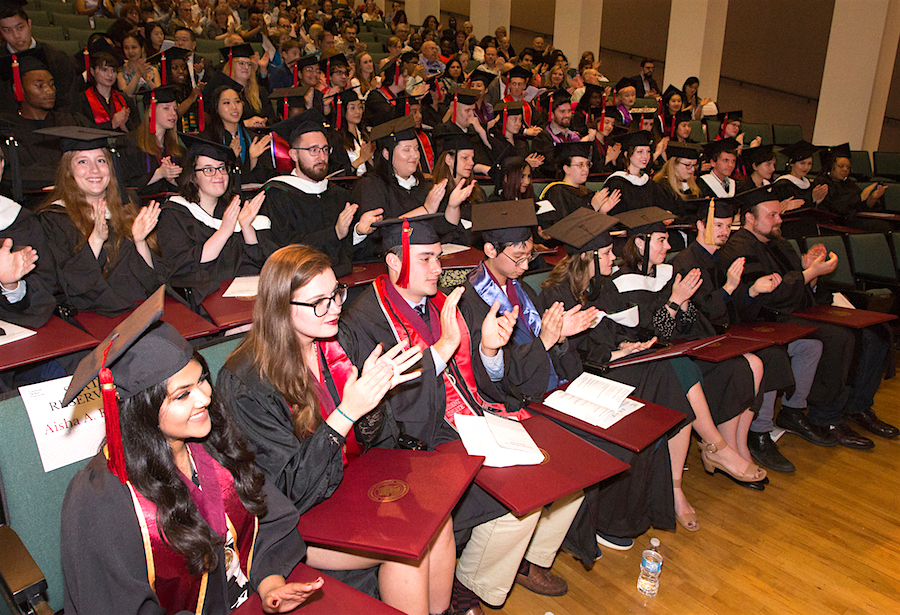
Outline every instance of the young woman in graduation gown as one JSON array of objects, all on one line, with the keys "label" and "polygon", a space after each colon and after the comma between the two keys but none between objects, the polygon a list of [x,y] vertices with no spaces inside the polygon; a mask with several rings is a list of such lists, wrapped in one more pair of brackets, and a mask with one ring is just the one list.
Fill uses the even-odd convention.
[{"label": "young woman in graduation gown", "polygon": [[700,189],[696,182],[695,173],[699,167],[700,147],[671,142],[667,147],[667,161],[660,170],[654,175],[653,179],[661,188],[668,201],[663,208],[675,214],[677,224],[691,224],[696,220],[697,210],[697,204],[691,201],[700,197]]},{"label": "young woman in graduation gown", "polygon": [[[135,324],[133,316],[119,327],[121,339],[105,362],[115,386],[105,402],[107,438],[104,448],[71,480],[62,508],[61,560],[65,579],[64,598],[66,612],[87,615],[133,615],[195,612],[210,615],[229,613],[255,591],[261,596],[265,613],[291,612],[324,583],[321,578],[312,583],[285,583],[285,578],[303,557],[306,549],[296,529],[298,512],[279,491],[265,482],[221,398],[212,390],[205,360],[166,322]],[[105,348],[98,348],[80,364],[66,397],[71,400],[96,376],[104,362]],[[111,415],[120,419],[121,433],[111,425]]]},{"label": "young woman in graduation gown", "polygon": [[534,169],[543,163],[543,157],[530,151],[530,143],[526,137],[529,136],[530,128],[523,131],[524,121],[524,104],[520,102],[499,102],[494,107],[494,112],[497,120],[490,132],[488,137],[491,144],[490,152],[493,164],[496,165],[504,159],[516,156],[528,159]]},{"label": "young woman in graduation gown", "polygon": [[[276,251],[262,269],[251,332],[228,360],[218,376],[218,389],[231,400],[234,414],[269,481],[289,497],[301,514],[332,495],[342,480],[345,465],[360,456],[379,436],[386,416],[377,404],[392,387],[421,375],[402,373],[422,357],[420,348],[405,349],[401,343],[386,352],[379,346],[367,359],[360,373],[349,361],[338,336],[338,322],[348,288],[337,282],[326,255],[310,247],[295,244]],[[449,606],[456,552],[449,517],[423,558],[415,563],[375,558],[310,546],[306,563],[324,570],[356,570],[379,566],[379,594],[386,603],[409,614],[443,613]]]},{"label": "young woman in graduation gown", "polygon": [[258,275],[266,259],[277,247],[270,238],[271,220],[258,214],[266,193],[261,192],[242,206],[240,195],[235,193],[234,154],[230,147],[186,137],[192,144],[184,160],[184,168],[178,182],[179,194],[162,204],[157,232],[160,239],[161,256],[167,272],[169,284],[185,293],[190,304],[196,309],[205,296],[218,289],[220,283],[241,276]]},{"label": "young woman in graduation gown", "polygon": [[245,43],[229,47],[223,47],[218,50],[224,59],[221,68],[222,74],[238,84],[243,103],[242,120],[255,120],[263,125],[276,116],[268,95],[268,80],[259,76],[259,66],[256,54],[251,45]]},{"label": "young woman in graduation gown", "polygon": [[76,111],[93,122],[97,128],[108,130],[118,130],[124,132],[134,128],[139,123],[139,115],[131,109],[126,98],[117,88],[117,70],[122,64],[118,57],[106,52],[90,53],[88,87],[77,99]]},{"label": "young woman in graduation gown", "polygon": [[179,141],[176,128],[179,124],[174,86],[165,86],[144,94],[145,107],[147,111],[140,125],[125,138],[122,149],[122,164],[126,185],[136,189],[140,195],[149,195],[176,191],[177,179],[181,173],[181,158],[185,151]]},{"label": "young woman in graduation gown", "polygon": [[593,144],[591,173],[612,173],[619,169],[619,163],[622,146],[615,138],[619,133],[625,133],[625,128],[616,125],[616,106],[605,106],[602,111],[598,120],[596,134]]},{"label": "young woman in graduation gown", "polygon": [[[435,131],[433,137],[437,151],[431,180],[436,184],[440,184],[446,180],[446,186],[454,186],[467,191],[468,195],[460,205],[461,219],[471,223],[472,216],[472,205],[486,201],[486,195],[475,179],[474,173],[475,165],[475,147],[469,135],[453,130],[448,132],[440,130],[446,125],[441,125]],[[471,243],[470,234],[462,228],[458,228],[456,233],[445,241],[466,245]],[[446,191],[439,210],[447,210],[452,193]]]},{"label": "young woman in graduation gown", "polygon": [[164,282],[165,275],[153,232],[159,216],[159,206],[154,202],[140,209],[127,193],[123,194],[115,178],[110,151],[106,147],[106,138],[99,141],[80,141],[61,139],[65,151],[59,165],[55,186],[38,213],[46,237],[47,253],[41,256],[38,267],[56,280],[57,301],[80,311],[92,311],[109,317],[133,309],[136,302],[144,300]]},{"label": "young woman in graduation gown", "polygon": [[488,201],[503,201],[535,198],[532,177],[533,167],[523,157],[511,156],[503,160],[496,166],[497,172],[495,176],[495,189]]},{"label": "young woman in graduation gown", "polygon": [[579,208],[584,207],[605,213],[616,207],[619,202],[620,194],[613,189],[596,191],[591,190],[585,186],[590,172],[592,143],[585,141],[567,143],[559,143],[554,146],[554,158],[559,166],[559,173],[562,177],[561,181],[552,182],[545,187],[539,198],[550,202],[554,210],[538,216],[540,226],[545,229],[561,220]]},{"label": "young woman in graduation gown", "polygon": [[828,185],[820,184],[814,187],[812,183],[807,177],[812,168],[813,162],[813,155],[822,149],[804,141],[800,141],[783,149],[781,153],[788,157],[789,172],[779,177],[774,183],[774,191],[779,200],[784,200],[790,198],[803,199],[805,207],[818,207],[828,194]]},{"label": "young woman in graduation gown", "polygon": [[361,176],[365,174],[371,162],[375,149],[375,144],[368,141],[367,134],[363,127],[362,122],[364,110],[364,101],[359,98],[356,89],[348,89],[338,95],[335,107],[335,124],[328,134],[328,139],[331,150],[329,161],[329,174],[339,172],[340,175],[353,176]]},{"label": "young woman in graduation gown", "polygon": [[[651,180],[651,174],[647,171],[654,155],[651,149],[651,136],[649,131],[643,130],[622,135],[618,140],[623,145],[625,170],[613,172],[603,185],[611,191],[616,189],[622,194],[616,206],[607,212],[614,216],[627,211],[653,206],[665,207],[670,203],[659,184]],[[636,119],[641,114],[635,114]]]},{"label": "young woman in graduation gown", "polygon": [[207,140],[230,146],[234,152],[238,162],[237,167],[240,171],[242,183],[264,183],[274,172],[271,156],[267,156],[272,135],[268,134],[261,136],[252,136],[242,121],[244,106],[239,90],[226,85],[215,88],[208,97],[204,94],[206,129],[200,136]]},{"label": "young woman in graduation gown", "polygon": [[874,183],[862,189],[849,177],[852,170],[849,145],[845,144],[832,149],[824,161],[823,172],[813,181],[813,189],[821,185],[828,186],[827,194],[820,204],[821,208],[837,215],[839,223],[865,229],[871,232],[884,232],[892,230],[889,222],[856,217],[860,211],[876,211],[884,207],[882,199],[885,189],[884,184]]}]

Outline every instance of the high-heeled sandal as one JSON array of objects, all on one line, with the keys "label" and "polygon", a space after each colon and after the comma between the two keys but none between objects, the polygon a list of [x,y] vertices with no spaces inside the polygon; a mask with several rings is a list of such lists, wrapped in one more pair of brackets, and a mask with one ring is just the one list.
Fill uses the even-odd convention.
[{"label": "high-heeled sandal", "polygon": [[[696,532],[700,530],[699,520],[696,512],[692,512],[680,515],[676,513],[676,521],[687,530],[691,532]],[[673,489],[681,489],[682,479],[674,480],[673,478]]]},{"label": "high-heeled sandal", "polygon": [[717,461],[710,458],[708,454],[718,452],[729,448],[724,439],[714,443],[706,443],[702,442],[698,443],[701,451],[701,459],[705,470],[708,474],[713,475],[717,469],[738,481],[745,482],[759,482],[766,478],[767,474],[765,470],[750,461],[741,474],[736,474]]}]

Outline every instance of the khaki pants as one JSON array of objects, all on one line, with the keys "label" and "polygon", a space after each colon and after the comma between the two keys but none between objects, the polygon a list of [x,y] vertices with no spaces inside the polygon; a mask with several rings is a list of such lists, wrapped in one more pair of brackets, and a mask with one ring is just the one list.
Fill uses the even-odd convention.
[{"label": "khaki pants", "polygon": [[459,559],[455,575],[461,583],[474,592],[487,604],[497,607],[503,604],[514,582],[520,564],[523,558],[534,564],[546,568],[551,567],[561,544],[583,500],[583,492],[579,491],[554,501],[551,505],[519,518],[510,512],[498,518],[474,527],[470,538]]}]

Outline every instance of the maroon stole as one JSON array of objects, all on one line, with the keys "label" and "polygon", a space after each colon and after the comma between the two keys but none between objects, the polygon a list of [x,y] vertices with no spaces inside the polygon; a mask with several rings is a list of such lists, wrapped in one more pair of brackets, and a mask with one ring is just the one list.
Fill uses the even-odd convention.
[{"label": "maroon stole", "polygon": [[[525,408],[515,412],[508,412],[504,405],[487,402],[479,395],[472,366],[472,351],[468,326],[458,311],[457,320],[461,336],[460,344],[441,376],[445,385],[446,403],[443,416],[455,429],[455,418],[456,414],[471,415],[481,415],[486,411],[521,420],[532,416]],[[440,339],[440,312],[447,298],[439,291],[436,296],[425,302],[429,311],[430,328],[416,311],[409,306],[392,285],[386,274],[378,277],[373,284],[376,297],[384,315],[392,325],[398,341],[407,340],[410,347],[416,345],[425,350]]]},{"label": "maroon stole", "polygon": [[[213,459],[200,443],[188,443],[202,488],[197,487],[190,479],[179,472],[180,477],[187,486],[200,513],[214,531],[224,539],[229,528],[234,538],[233,547],[245,576],[249,579],[254,547],[259,525],[257,518],[245,509],[234,487],[234,480],[230,472]],[[208,571],[197,577],[189,574],[181,554],[169,547],[157,522],[156,506],[127,482],[141,529],[146,559],[149,582],[161,605],[169,615],[185,610],[202,614],[208,585]],[[227,567],[226,562],[219,562],[223,569]]]},{"label": "maroon stole", "polygon": [[[322,415],[325,420],[336,409],[337,405],[324,380],[330,374],[338,394],[341,398],[348,378],[354,367],[341,346],[336,340],[316,342],[319,360],[324,356],[326,365],[319,365],[319,373],[315,374],[314,383],[319,401]],[[342,453],[344,466],[358,457],[365,451],[355,438],[355,431],[351,429],[346,438]]]},{"label": "maroon stole", "polygon": [[[532,111],[531,106],[527,101],[522,100],[523,104],[523,118],[526,126],[531,126],[531,119]],[[514,99],[510,94],[507,94],[502,101],[507,102],[519,102]]]},{"label": "maroon stole", "polygon": [[434,151],[430,140],[427,134],[421,130],[416,131],[418,141],[423,152],[424,152],[428,168],[423,171],[431,173],[434,167]]},{"label": "maroon stole", "polygon": [[[94,86],[85,91],[90,106],[92,111],[94,122],[99,125],[103,123],[112,121],[111,113]],[[126,107],[126,103],[122,94],[112,89],[110,102],[112,109],[112,115]]]}]

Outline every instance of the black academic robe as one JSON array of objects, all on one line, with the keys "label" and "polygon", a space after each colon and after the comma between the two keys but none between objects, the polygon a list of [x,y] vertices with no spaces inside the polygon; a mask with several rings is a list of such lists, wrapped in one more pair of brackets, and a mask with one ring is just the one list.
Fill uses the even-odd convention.
[{"label": "black academic robe", "polygon": [[[531,148],[532,152],[544,156],[544,163],[539,167],[533,170],[536,177],[545,178],[555,178],[559,167],[554,154],[554,144],[557,142],[551,134],[549,126],[532,139]],[[580,140],[578,133],[571,131],[568,139],[561,139],[561,140],[574,142]]]},{"label": "black academic robe", "polygon": [[153,267],[149,266],[138,252],[133,241],[125,238],[120,240],[114,262],[110,258],[109,246],[117,239],[111,228],[110,235],[99,255],[95,257],[89,245],[70,219],[63,206],[54,205],[40,212],[38,216],[46,236],[47,254],[37,261],[44,272],[55,271],[57,301],[81,311],[93,311],[105,316],[114,316],[132,309],[140,302],[146,299],[165,282],[165,272],[161,259],[153,253]]},{"label": "black academic robe", "polygon": [[262,211],[273,221],[271,239],[279,247],[297,243],[309,245],[323,251],[330,257],[335,274],[339,277],[351,272],[353,225],[344,240],[337,237],[335,226],[340,214],[348,203],[354,202],[349,191],[330,182],[324,192],[317,194],[305,192],[297,176],[286,175],[273,178],[265,184],[266,197]]},{"label": "black academic robe", "polygon": [[[72,57],[47,43],[37,42],[37,47],[43,51],[48,68],[53,76],[56,89],[56,102],[55,109],[62,111],[68,111],[79,94],[84,88],[84,83],[81,77],[81,68],[77,67]],[[0,108],[10,110],[18,108],[18,103],[15,98],[12,79],[8,81],[4,79],[0,84]],[[7,45],[3,44],[0,48],[0,58],[4,58],[10,55]]]},{"label": "black academic robe", "polygon": [[489,139],[492,145],[490,152],[492,165],[499,165],[504,160],[513,157],[520,157],[525,158],[531,153],[529,140],[523,136],[517,135],[514,138],[514,143],[510,143],[506,138],[489,134]]},{"label": "black academic robe", "polygon": [[[62,509],[62,522],[66,529],[61,538],[61,560],[65,578],[64,601],[66,612],[83,615],[130,614],[161,615],[165,613],[148,581],[147,565],[141,530],[129,489],[107,470],[105,456],[101,452],[74,476],[68,487]],[[300,515],[274,485],[266,484],[264,488],[268,514],[259,518],[259,529],[255,538],[249,584],[255,589],[257,582],[271,575],[287,576],[306,554],[306,546],[295,529]],[[234,591],[228,582],[224,568],[225,557],[224,548],[217,547],[217,565],[208,574],[208,586],[203,611],[204,615],[217,615],[230,612],[229,590]]]},{"label": "black academic robe", "polygon": [[266,259],[278,248],[271,238],[271,222],[264,216],[258,216],[257,221],[260,228],[256,229],[258,243],[251,245],[246,243],[240,231],[233,232],[216,258],[209,262],[201,263],[203,247],[216,231],[215,222],[220,223],[228,204],[218,203],[212,216],[207,215],[195,204],[189,204],[179,196],[163,204],[156,230],[160,243],[161,258],[167,274],[167,281],[172,287],[191,289],[191,303],[198,305],[206,296],[219,288],[220,283],[241,276],[258,275]]},{"label": "black academic robe", "polygon": [[819,176],[813,183],[813,187],[820,185],[828,185],[828,192],[818,208],[837,215],[835,221],[840,224],[862,229],[868,232],[885,233],[893,230],[892,223],[882,220],[863,218],[856,216],[861,211],[878,211],[884,208],[883,197],[877,201],[873,207],[869,207],[861,198],[862,190],[856,182],[849,178],[839,182],[829,176]]},{"label": "black academic robe", "polygon": [[593,209],[591,202],[595,192],[583,186],[578,187],[561,182],[555,182],[547,187],[542,195],[539,195],[541,200],[547,200],[552,204],[555,210],[539,215],[538,220],[541,228],[546,229],[580,208]]},{"label": "black academic robe", "polygon": [[395,118],[396,114],[396,98],[392,93],[390,99],[384,92],[382,88],[375,90],[371,90],[366,98],[364,116],[364,124],[372,128]]},{"label": "black academic robe", "polygon": [[813,184],[807,178],[799,179],[788,174],[780,177],[773,183],[773,192],[778,200],[785,200],[791,198],[800,199],[804,201],[804,207],[815,207],[816,205],[812,198],[812,188]]},{"label": "black academic robe", "polygon": [[[331,148],[331,152],[329,158],[329,174],[337,173],[341,176],[355,177],[357,174],[357,169],[352,166],[348,151],[345,147],[341,135],[337,130],[332,129],[327,132],[328,143]],[[371,165],[371,160],[366,166]]]},{"label": "black academic robe", "polygon": [[[121,141],[120,150],[120,158],[122,170],[126,186],[137,190],[139,195],[151,195],[169,192],[177,192],[177,180],[171,181],[164,178],[152,183],[149,182],[160,165],[160,159],[153,155],[141,149],[137,141],[137,131],[132,131]],[[162,157],[171,157],[173,164],[180,164],[182,158],[171,152],[164,152]]]},{"label": "black academic robe", "polygon": [[107,100],[95,90],[98,100],[110,119],[107,121],[97,122],[92,108],[88,98],[88,89],[78,94],[72,106],[72,111],[81,115],[91,121],[94,127],[105,130],[117,130],[122,132],[126,132],[135,129],[140,123],[141,119],[140,115],[134,107],[130,100],[130,97],[123,96],[126,106],[132,110],[124,128],[113,129],[112,124],[112,118],[115,113],[115,109],[111,100]]},{"label": "black academic robe", "polygon": [[92,127],[93,123],[82,115],[58,111],[51,111],[44,120],[32,120],[21,117],[17,112],[18,104],[14,102],[12,106],[4,107],[13,110],[0,114],[0,122],[9,125],[18,144],[16,149],[20,166],[20,176],[25,190],[38,190],[54,183],[62,152],[58,137],[34,133],[37,129],[70,126]]},{"label": "black academic robe", "polygon": [[[45,270],[36,268],[22,279],[26,287],[25,296],[19,301],[11,304],[5,295],[0,294],[0,319],[23,327],[36,328],[46,324],[56,307],[56,301],[52,293],[53,275],[48,281]],[[51,258],[48,254],[43,232],[37,217],[8,198],[0,196],[0,243],[10,237],[13,241],[13,251],[28,245],[36,250],[39,258]]]},{"label": "black academic robe", "polygon": [[[275,174],[274,165],[271,155],[267,152],[263,152],[258,159],[255,167],[251,169],[251,159],[248,152],[250,143],[257,137],[256,133],[250,132],[239,123],[239,128],[243,141],[246,145],[238,158],[238,168],[240,172],[242,184],[255,183],[263,183]],[[198,135],[202,138],[229,146],[234,135],[222,129],[221,137],[211,126],[208,118],[206,130]]]},{"label": "black academic robe", "polygon": [[655,206],[665,209],[671,205],[671,198],[666,195],[659,183],[652,180],[646,173],[639,178],[624,171],[612,173],[603,186],[611,191],[618,190],[622,193],[619,203],[607,213],[612,216],[629,211]]},{"label": "black academic robe", "polygon": [[[591,174],[609,174],[619,170],[619,162],[621,159],[621,152],[617,159],[607,163],[606,157],[608,148],[608,144],[595,139],[592,144],[592,159]],[[607,139],[610,137],[603,137]]]}]

